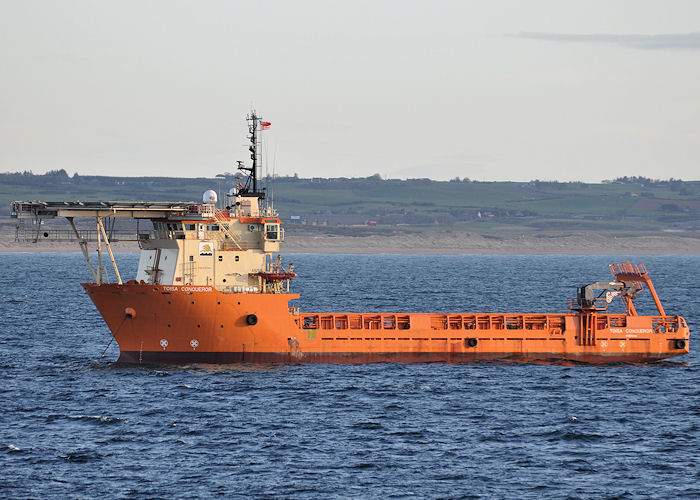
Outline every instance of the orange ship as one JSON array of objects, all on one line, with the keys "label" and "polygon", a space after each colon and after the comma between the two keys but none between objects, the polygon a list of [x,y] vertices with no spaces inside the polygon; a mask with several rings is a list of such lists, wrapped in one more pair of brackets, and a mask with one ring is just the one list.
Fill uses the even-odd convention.
[{"label": "orange ship", "polygon": [[[216,192],[206,191],[202,203],[116,202],[13,202],[12,217],[37,219],[67,217],[95,281],[82,285],[103,317],[120,349],[119,362],[140,363],[324,362],[331,363],[400,362],[464,362],[485,360],[544,361],[568,360],[592,363],[627,362],[651,362],[689,353],[689,328],[681,316],[666,315],[644,265],[627,263],[610,265],[614,281],[599,281],[580,287],[566,314],[498,314],[476,313],[434,314],[412,313],[303,313],[288,304],[300,296],[290,292],[290,282],[296,275],[291,267],[284,269],[278,252],[285,235],[280,219],[258,186],[257,173],[261,159],[261,131],[271,126],[254,113],[248,116],[252,165],[247,167],[239,161],[239,168],[247,173],[247,179],[227,194],[225,207],[218,207]],[[116,237],[106,230],[117,217],[152,221],[153,232],[137,232],[141,252],[136,278],[123,283],[110,245]],[[90,217],[96,220],[97,266],[93,265],[87,250],[88,235],[75,226],[74,217]],[[651,294],[657,310],[655,315],[638,315],[633,300],[646,288]],[[102,245],[106,248],[118,282],[106,283]],[[608,313],[607,306],[612,300],[622,300],[626,313]]]}]

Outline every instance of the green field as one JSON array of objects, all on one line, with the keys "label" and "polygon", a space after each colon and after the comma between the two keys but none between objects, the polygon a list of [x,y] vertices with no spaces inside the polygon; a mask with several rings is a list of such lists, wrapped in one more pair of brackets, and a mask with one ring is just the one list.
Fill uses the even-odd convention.
[{"label": "green field", "polygon": [[[635,233],[668,230],[694,234],[700,230],[700,181],[625,179],[599,184],[545,182],[510,182],[432,181],[428,179],[386,180],[375,176],[367,178],[304,179],[289,177],[278,178],[267,187],[282,218],[292,225],[296,223],[332,227],[345,227],[377,223],[377,227],[393,227],[399,230],[427,230],[436,226],[451,226],[481,233],[571,231],[591,230]],[[145,177],[67,176],[63,170],[43,175],[0,173],[0,203],[7,207],[2,222],[8,224],[9,204],[14,200],[74,201],[117,200],[199,201],[204,190],[213,189],[222,193],[235,184],[235,178],[167,178]]]}]

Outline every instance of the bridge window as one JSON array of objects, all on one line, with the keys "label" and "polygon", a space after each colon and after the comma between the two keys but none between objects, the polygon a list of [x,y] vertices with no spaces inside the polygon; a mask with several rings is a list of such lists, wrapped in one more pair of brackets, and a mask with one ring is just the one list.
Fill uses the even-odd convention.
[{"label": "bridge window", "polygon": [[279,230],[279,224],[265,224],[265,236],[267,240],[278,240]]},{"label": "bridge window", "polygon": [[184,225],[186,226],[186,230],[193,231],[197,230],[196,229],[196,224],[190,224],[192,223]]}]

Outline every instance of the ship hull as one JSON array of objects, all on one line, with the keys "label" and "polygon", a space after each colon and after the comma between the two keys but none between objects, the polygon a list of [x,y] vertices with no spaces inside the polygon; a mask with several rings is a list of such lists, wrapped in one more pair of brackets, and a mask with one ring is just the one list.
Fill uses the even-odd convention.
[{"label": "ship hull", "polygon": [[423,314],[296,313],[289,308],[288,302],[299,297],[294,294],[224,293],[208,286],[169,286],[129,283],[125,284],[82,284],[86,291],[105,320],[120,348],[119,362],[180,364],[197,363],[362,363],[395,362],[466,363],[484,361],[614,363],[625,362],[636,363],[657,361],[685,354],[689,349],[689,331],[682,318],[675,316],[661,317],[599,314],[585,319],[579,314]]},{"label": "ship hull", "polygon": [[117,362],[128,364],[224,364],[245,363],[268,364],[318,363],[337,364],[402,363],[439,363],[452,364],[486,362],[499,362],[556,364],[564,362],[592,364],[635,363],[649,363],[666,359],[673,356],[651,356],[647,353],[635,353],[579,354],[541,353],[489,352],[461,353],[456,355],[420,352],[408,353],[370,353],[354,352],[332,353],[305,353],[300,356],[294,356],[289,353],[249,352],[170,352],[148,351],[121,351]]}]

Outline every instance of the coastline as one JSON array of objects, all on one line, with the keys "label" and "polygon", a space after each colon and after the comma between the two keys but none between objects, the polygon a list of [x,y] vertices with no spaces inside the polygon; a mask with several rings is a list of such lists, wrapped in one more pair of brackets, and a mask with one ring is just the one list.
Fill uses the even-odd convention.
[{"label": "coastline", "polygon": [[[486,237],[475,233],[408,233],[396,235],[343,236],[330,234],[300,235],[288,235],[281,253],[376,254],[380,253],[401,254],[556,254],[589,255],[611,254],[674,255],[700,255],[700,238],[692,236],[667,235],[659,236],[631,236],[619,237],[588,233],[540,237],[527,235],[509,238]],[[0,241],[0,252],[31,253],[55,252],[66,253],[79,253],[80,249],[76,243],[16,243],[5,239]],[[134,242],[122,242],[111,245],[116,253],[137,253],[140,247]],[[90,243],[90,251],[94,251],[95,243]]]}]

